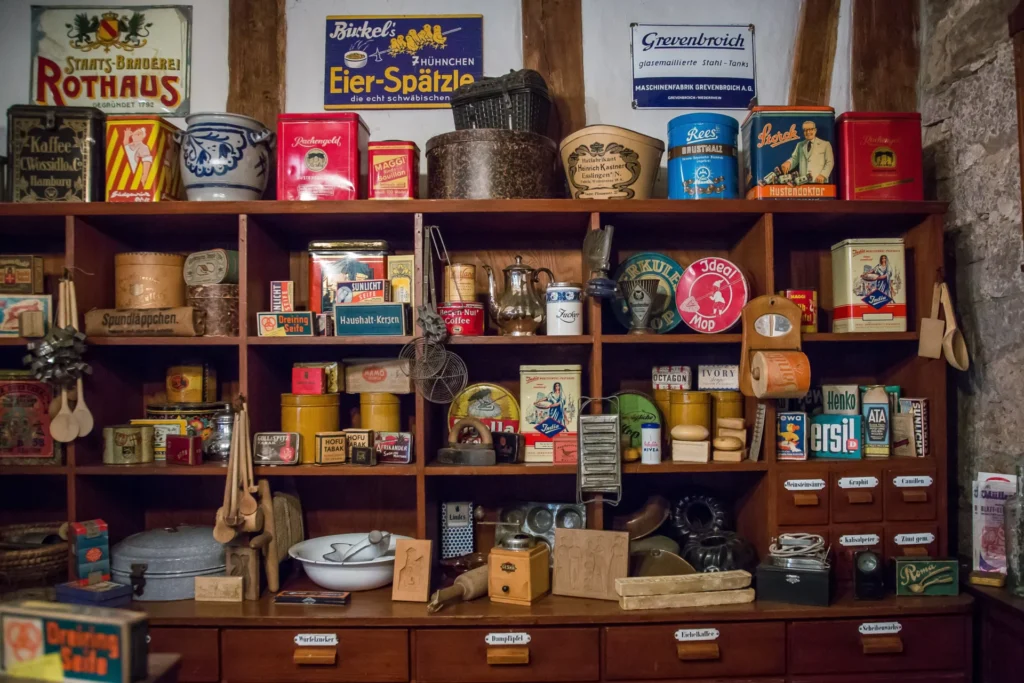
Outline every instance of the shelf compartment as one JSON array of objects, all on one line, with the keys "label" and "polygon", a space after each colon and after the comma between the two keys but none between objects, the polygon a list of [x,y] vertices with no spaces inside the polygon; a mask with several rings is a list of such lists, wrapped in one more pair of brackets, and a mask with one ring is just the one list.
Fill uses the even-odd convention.
[{"label": "shelf compartment", "polygon": [[600,339],[602,343],[621,345],[654,345],[677,344],[740,344],[743,336],[738,333],[701,334],[697,333],[690,334],[682,333],[667,333],[663,334],[631,335],[627,334],[616,334],[602,335]]},{"label": "shelf compartment", "polygon": [[249,336],[246,341],[247,345],[264,346],[362,346],[387,345],[391,346],[408,344],[415,338],[410,335],[394,335],[378,336],[339,336],[285,337],[271,337]]},{"label": "shelf compartment", "polygon": [[132,465],[88,465],[76,466],[73,470],[76,475],[89,476],[108,476],[112,477],[133,476],[209,476],[218,477],[225,476],[227,471],[226,463],[204,463],[200,465],[190,466],[168,465],[164,462],[153,462],[155,463]]},{"label": "shelf compartment", "polygon": [[65,476],[70,469],[66,466],[40,465],[0,465],[0,477],[7,476]]},{"label": "shelf compartment", "polygon": [[759,461],[745,460],[738,463],[709,462],[705,463],[691,463],[668,461],[663,461],[656,465],[645,465],[638,462],[623,463],[622,468],[623,474],[632,475],[679,473],[721,473],[744,472],[766,472],[769,468],[768,463],[764,460]]},{"label": "shelf compartment", "polygon": [[375,466],[337,465],[324,466],[310,465],[282,466],[258,466],[254,468],[256,476],[293,476],[326,477],[375,476],[416,476],[416,467],[412,464],[405,465],[383,464]]},{"label": "shelf compartment", "polygon": [[459,346],[511,346],[520,345],[524,346],[547,345],[591,345],[594,341],[594,337],[590,335],[577,335],[555,336],[541,335],[520,337],[512,336],[487,335],[489,336],[451,336],[446,343]]}]

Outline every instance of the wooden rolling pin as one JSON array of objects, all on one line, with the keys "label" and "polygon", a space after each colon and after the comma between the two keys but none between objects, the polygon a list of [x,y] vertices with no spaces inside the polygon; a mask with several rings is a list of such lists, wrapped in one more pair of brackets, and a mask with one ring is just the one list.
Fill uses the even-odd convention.
[{"label": "wooden rolling pin", "polygon": [[434,592],[428,605],[428,613],[434,613],[446,606],[460,602],[473,600],[483,596],[488,593],[488,566],[484,565],[466,572],[455,578],[454,585]]}]

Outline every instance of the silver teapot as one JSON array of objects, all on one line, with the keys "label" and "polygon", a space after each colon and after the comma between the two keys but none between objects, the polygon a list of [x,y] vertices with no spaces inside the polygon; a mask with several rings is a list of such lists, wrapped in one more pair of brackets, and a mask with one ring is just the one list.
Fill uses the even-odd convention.
[{"label": "silver teapot", "polygon": [[522,255],[516,255],[514,263],[503,269],[504,277],[504,289],[499,295],[496,291],[495,278],[490,266],[482,265],[488,276],[488,303],[490,314],[503,335],[518,336],[531,336],[544,321],[546,308],[543,296],[535,290],[540,272],[546,273],[550,282],[554,280],[552,272],[546,268],[535,269],[522,263]]}]

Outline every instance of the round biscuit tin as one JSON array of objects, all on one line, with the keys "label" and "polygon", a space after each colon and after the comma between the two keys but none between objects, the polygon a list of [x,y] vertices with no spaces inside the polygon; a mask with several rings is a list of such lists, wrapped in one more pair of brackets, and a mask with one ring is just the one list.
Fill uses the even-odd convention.
[{"label": "round biscuit tin", "polygon": [[730,116],[710,113],[693,113],[679,116],[669,121],[668,194],[669,199],[733,199],[739,197],[739,177],[737,156],[738,146],[738,122]]},{"label": "round biscuit tin", "polygon": [[695,331],[708,334],[724,332],[737,323],[750,295],[750,289],[747,280],[737,265],[723,258],[715,257],[706,257],[693,262],[684,272],[676,289],[676,308],[684,323]]}]

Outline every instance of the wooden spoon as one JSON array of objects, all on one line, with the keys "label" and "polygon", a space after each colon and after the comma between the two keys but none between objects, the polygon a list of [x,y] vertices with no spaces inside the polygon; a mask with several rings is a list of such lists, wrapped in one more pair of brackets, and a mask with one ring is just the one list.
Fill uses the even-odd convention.
[{"label": "wooden spoon", "polygon": [[[72,442],[78,435],[78,424],[73,415],[68,403],[67,394],[68,389],[61,387],[61,409],[55,418],[51,421],[50,432],[53,439],[62,443]],[[58,327],[66,327],[67,314],[65,308],[67,290],[65,281],[61,279],[59,286]]]},{"label": "wooden spoon", "polygon": [[244,405],[238,417],[241,424],[241,439],[240,456],[244,462],[240,463],[239,469],[241,474],[241,497],[239,507],[241,514],[245,516],[254,515],[259,509],[258,503],[252,493],[255,488],[253,484],[253,469],[249,430],[249,423],[247,410]]},{"label": "wooden spoon", "polygon": [[[83,437],[89,434],[94,426],[94,418],[84,399],[83,381],[80,376],[77,380],[77,400],[73,415],[78,427],[78,437]],[[70,322],[73,329],[78,330],[78,321],[77,296],[74,281],[69,279],[66,286],[69,300]]]},{"label": "wooden spoon", "polygon": [[949,291],[947,284],[941,283],[941,299],[946,322],[946,331],[943,341],[943,349],[946,360],[953,367],[961,371],[965,371],[969,368],[970,360],[966,344],[961,331],[958,329]]},{"label": "wooden spoon", "polygon": [[[226,544],[233,540],[238,535],[229,520],[231,508],[231,494],[233,483],[233,473],[235,466],[236,446],[235,442],[237,431],[233,429],[232,436],[232,441],[229,451],[229,458],[225,484],[225,488],[222,507],[217,510],[213,535],[219,543]],[[234,423],[237,428],[237,416]]]}]

